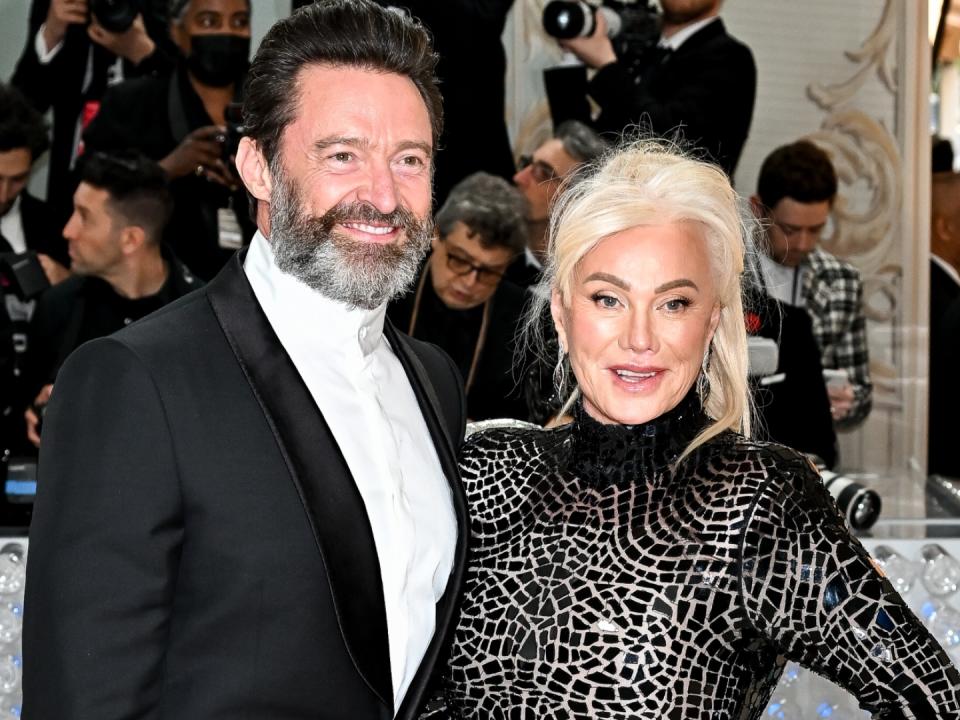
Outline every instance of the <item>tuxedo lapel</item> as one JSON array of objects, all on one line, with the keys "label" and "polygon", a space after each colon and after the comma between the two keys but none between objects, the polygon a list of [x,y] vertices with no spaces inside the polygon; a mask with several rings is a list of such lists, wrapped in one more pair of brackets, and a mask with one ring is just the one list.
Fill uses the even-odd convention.
[{"label": "tuxedo lapel", "polygon": [[419,359],[404,337],[387,321],[383,331],[407,375],[434,443],[442,467],[450,487],[458,530],[453,566],[444,594],[437,605],[435,632],[396,715],[396,720],[411,720],[417,716],[433,671],[444,651],[447,639],[454,627],[459,597],[466,565],[469,530],[469,522],[466,499],[460,480],[456,454],[455,439],[451,438],[432,382]]},{"label": "tuxedo lapel", "polygon": [[386,617],[379,560],[366,508],[337,442],[290,358],[281,345],[252,290],[242,268],[243,252],[236,254],[220,274],[208,285],[207,294],[213,310],[274,434],[291,479],[301,498],[328,576],[329,585],[344,642],[359,674],[386,707],[394,708]]}]

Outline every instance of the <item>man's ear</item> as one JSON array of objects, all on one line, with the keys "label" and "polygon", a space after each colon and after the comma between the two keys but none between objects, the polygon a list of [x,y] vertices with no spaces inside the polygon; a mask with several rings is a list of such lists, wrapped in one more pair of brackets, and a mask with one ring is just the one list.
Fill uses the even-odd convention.
[{"label": "man's ear", "polygon": [[752,212],[759,219],[763,219],[766,215],[765,207],[758,195],[755,194],[750,196],[749,201]]},{"label": "man's ear", "polygon": [[551,294],[551,312],[561,349],[564,353],[569,352],[569,344],[567,338],[565,323],[566,321],[566,313],[559,290],[554,289]]},{"label": "man's ear", "polygon": [[120,233],[120,246],[121,250],[124,255],[129,255],[140,249],[146,242],[146,232],[142,227],[135,225],[128,225],[123,228]]},{"label": "man's ear", "polygon": [[255,141],[248,137],[242,137],[236,155],[236,165],[240,178],[251,195],[258,200],[267,203],[271,202],[272,184],[272,177],[266,160]]}]

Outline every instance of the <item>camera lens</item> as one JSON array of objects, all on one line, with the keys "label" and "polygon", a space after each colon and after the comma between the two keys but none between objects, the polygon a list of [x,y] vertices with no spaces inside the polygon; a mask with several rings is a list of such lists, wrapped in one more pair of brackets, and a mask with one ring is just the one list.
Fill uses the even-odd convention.
[{"label": "camera lens", "polygon": [[542,19],[543,27],[548,34],[558,39],[570,39],[589,35],[593,32],[594,24],[593,9],[585,3],[577,0],[553,0],[544,7]]},{"label": "camera lens", "polygon": [[115,33],[123,33],[131,27],[139,11],[139,3],[135,0],[93,0],[90,6],[91,12],[98,22],[105,30]]},{"label": "camera lens", "polygon": [[827,471],[821,472],[826,488],[831,494],[850,527],[856,530],[866,530],[873,526],[878,519],[882,506],[881,498],[875,491],[865,487],[844,476]]}]

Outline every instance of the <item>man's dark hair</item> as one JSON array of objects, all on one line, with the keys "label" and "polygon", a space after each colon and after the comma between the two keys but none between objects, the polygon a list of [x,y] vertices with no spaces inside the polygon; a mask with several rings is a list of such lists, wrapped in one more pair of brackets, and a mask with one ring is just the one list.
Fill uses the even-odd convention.
[{"label": "man's dark hair", "polygon": [[0,83],[0,152],[6,152],[17,149],[25,148],[29,150],[32,160],[36,160],[49,146],[47,126],[39,112],[33,108],[16,88]]},{"label": "man's dark hair", "polygon": [[590,163],[597,159],[610,149],[609,143],[605,140],[594,130],[582,122],[575,120],[566,120],[555,129],[554,137],[560,140],[566,153],[581,163]]},{"label": "man's dark hair", "polygon": [[298,83],[301,71],[312,65],[351,67],[406,76],[414,83],[425,103],[431,119],[435,148],[442,128],[442,99],[436,84],[435,69],[437,60],[428,33],[421,24],[402,12],[386,9],[369,0],[324,0],[307,6],[274,24],[263,39],[248,72],[244,91],[243,122],[246,134],[256,141],[267,162],[272,163],[277,156],[283,131],[294,120],[300,98]]},{"label": "man's dark hair", "polygon": [[471,237],[477,236],[482,246],[489,249],[503,247],[517,254],[523,252],[527,242],[526,202],[520,191],[502,178],[483,172],[477,172],[460,181],[451,191],[435,219],[440,236],[444,237],[450,233],[458,221],[463,223],[469,230]]},{"label": "man's dark hair", "polygon": [[837,175],[828,155],[809,140],[802,140],[777,148],[765,159],[761,167],[757,187],[757,193],[765,208],[772,209],[784,198],[790,198],[800,203],[817,203],[826,201],[832,204],[837,193],[838,183]]},{"label": "man's dark hair", "polygon": [[120,218],[125,225],[135,225],[144,229],[148,242],[159,243],[164,228],[172,210],[172,200],[169,192],[166,175],[158,164],[134,150],[111,154],[97,152],[82,156],[78,180],[95,188],[106,191],[109,195],[108,205]]},{"label": "man's dark hair", "polygon": [[[191,0],[171,0],[168,10],[169,17],[169,21],[178,23],[182,21],[190,4]],[[252,0],[247,0],[247,4],[248,10],[252,12]]]}]

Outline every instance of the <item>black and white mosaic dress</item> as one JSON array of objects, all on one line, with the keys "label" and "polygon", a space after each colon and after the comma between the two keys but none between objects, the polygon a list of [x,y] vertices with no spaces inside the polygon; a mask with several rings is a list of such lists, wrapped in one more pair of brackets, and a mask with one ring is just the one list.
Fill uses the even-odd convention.
[{"label": "black and white mosaic dress", "polygon": [[649,424],[631,427],[600,425],[579,408],[573,424],[550,432],[536,428],[489,429],[470,437],[460,463],[471,506],[473,540],[468,582],[442,691],[427,717],[559,720],[587,718],[712,719],[760,718],[787,659],[795,660],[843,686],[879,718],[960,718],[960,677],[939,646],[877,570],[858,541],[852,539],[817,474],[801,456],[780,446],[752,442],[727,431],[677,465],[676,457],[706,421],[693,392],[676,409]]}]

